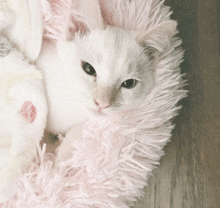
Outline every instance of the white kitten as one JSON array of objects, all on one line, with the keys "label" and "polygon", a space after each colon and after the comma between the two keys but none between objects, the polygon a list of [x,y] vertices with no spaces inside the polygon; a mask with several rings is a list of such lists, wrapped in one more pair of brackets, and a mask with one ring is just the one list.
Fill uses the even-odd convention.
[{"label": "white kitten", "polygon": [[55,134],[59,133],[64,134],[72,127],[94,113],[98,115],[106,115],[115,113],[143,101],[153,85],[153,72],[155,61],[156,53],[164,49],[169,42],[176,29],[176,22],[172,21],[167,21],[154,28],[153,30],[147,32],[143,31],[138,33],[120,28],[109,26],[101,30],[97,29],[84,35],[77,34],[72,42],[62,42],[57,45],[53,43],[45,43],[37,63],[44,76],[49,108],[47,130]]}]

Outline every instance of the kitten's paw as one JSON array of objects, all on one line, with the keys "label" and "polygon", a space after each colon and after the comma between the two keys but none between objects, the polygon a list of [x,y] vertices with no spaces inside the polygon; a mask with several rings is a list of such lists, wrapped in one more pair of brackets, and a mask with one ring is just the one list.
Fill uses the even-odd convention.
[{"label": "kitten's paw", "polygon": [[13,49],[10,43],[7,39],[8,38],[6,38],[2,36],[0,36],[0,57],[4,57],[7,56],[8,53]]},{"label": "kitten's paw", "polygon": [[69,159],[74,155],[74,148],[72,144],[72,141],[70,139],[66,138],[64,138],[64,139],[60,145],[56,150],[56,154],[55,167],[60,167],[62,162],[64,162]]},{"label": "kitten's paw", "polygon": [[57,149],[56,152],[56,157],[55,166],[57,167],[61,166],[61,163],[67,161],[65,160],[71,159],[74,155],[75,149],[76,151],[75,146],[80,142],[78,141],[82,140],[83,123],[80,123],[68,132],[60,145]]}]

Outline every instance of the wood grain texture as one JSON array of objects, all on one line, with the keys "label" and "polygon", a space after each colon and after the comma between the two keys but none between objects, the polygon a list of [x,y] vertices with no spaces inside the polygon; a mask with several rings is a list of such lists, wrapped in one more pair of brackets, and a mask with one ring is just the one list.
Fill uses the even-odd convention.
[{"label": "wood grain texture", "polygon": [[189,96],[181,102],[183,108],[180,114],[174,121],[176,124],[171,141],[165,148],[165,155],[162,157],[160,166],[154,170],[152,175],[145,190],[145,195],[135,204],[135,208],[220,208],[220,0],[168,0],[164,3],[170,6],[174,12],[172,17],[179,21],[179,27],[180,35],[183,40],[183,47],[185,50],[185,60],[181,66],[183,73],[187,73]]}]

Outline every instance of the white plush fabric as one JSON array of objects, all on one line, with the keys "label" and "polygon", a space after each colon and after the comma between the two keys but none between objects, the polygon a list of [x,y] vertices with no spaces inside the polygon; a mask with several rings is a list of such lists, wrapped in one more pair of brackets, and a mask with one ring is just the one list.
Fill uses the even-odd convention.
[{"label": "white plush fabric", "polygon": [[0,203],[6,200],[15,192],[15,188],[13,186],[19,176],[20,172],[24,172],[25,168],[28,168],[35,155],[37,145],[42,138],[46,124],[47,108],[46,100],[41,73],[34,66],[29,64],[24,58],[23,55],[10,45],[7,39],[3,37],[0,37]]}]

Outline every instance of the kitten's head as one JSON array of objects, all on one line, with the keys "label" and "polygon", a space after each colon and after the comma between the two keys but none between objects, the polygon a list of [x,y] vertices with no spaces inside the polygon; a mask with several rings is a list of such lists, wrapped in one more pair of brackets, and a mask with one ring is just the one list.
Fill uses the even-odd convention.
[{"label": "kitten's head", "polygon": [[76,35],[74,41],[60,44],[59,49],[61,58],[66,53],[72,54],[72,62],[70,61],[72,65],[72,69],[79,78],[82,83],[81,86],[85,87],[85,96],[87,100],[85,104],[89,110],[99,113],[106,114],[115,113],[140,103],[144,100],[154,84],[153,72],[155,65],[156,54],[164,49],[164,45],[168,38],[170,39],[171,35],[163,35],[164,30],[169,34],[164,27],[151,32],[151,31],[146,34],[142,32],[137,34],[135,32],[115,27],[107,27],[104,29],[98,29],[83,35]]}]

